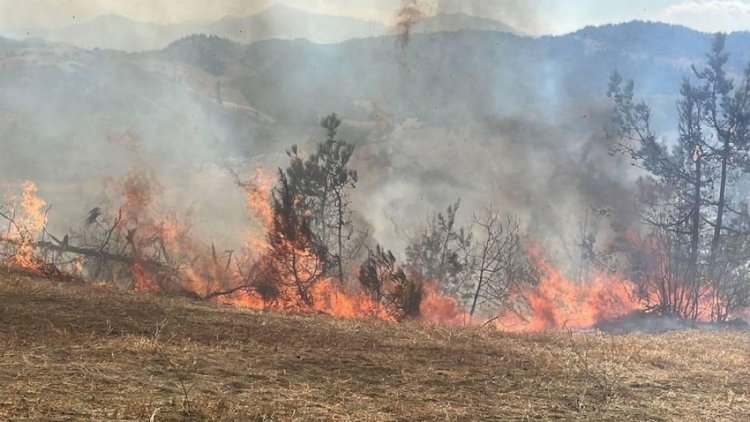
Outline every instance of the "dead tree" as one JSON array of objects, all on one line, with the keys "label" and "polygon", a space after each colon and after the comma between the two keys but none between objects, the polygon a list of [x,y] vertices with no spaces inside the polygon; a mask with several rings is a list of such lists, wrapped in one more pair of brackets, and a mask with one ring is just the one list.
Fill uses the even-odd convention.
[{"label": "dead tree", "polygon": [[519,220],[510,216],[502,218],[499,212],[491,206],[487,206],[483,213],[473,215],[474,223],[480,230],[481,234],[476,249],[474,275],[473,296],[470,308],[470,316],[474,315],[480,305],[487,304],[501,305],[515,286],[530,285],[538,282],[538,274],[531,263],[522,247],[519,232]]}]

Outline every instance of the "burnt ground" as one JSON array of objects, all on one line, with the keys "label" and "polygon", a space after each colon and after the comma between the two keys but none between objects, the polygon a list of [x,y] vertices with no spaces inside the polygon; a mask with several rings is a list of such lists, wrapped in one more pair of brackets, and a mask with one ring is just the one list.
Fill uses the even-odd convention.
[{"label": "burnt ground", "polygon": [[319,315],[299,315],[240,310],[173,297],[124,292],[111,288],[44,280],[0,272],[0,420],[106,420],[375,421],[566,420],[750,421],[750,334],[733,331],[680,331],[661,334],[612,335],[575,333],[508,334],[487,329],[428,327],[413,323],[397,325],[374,321],[347,321]]}]

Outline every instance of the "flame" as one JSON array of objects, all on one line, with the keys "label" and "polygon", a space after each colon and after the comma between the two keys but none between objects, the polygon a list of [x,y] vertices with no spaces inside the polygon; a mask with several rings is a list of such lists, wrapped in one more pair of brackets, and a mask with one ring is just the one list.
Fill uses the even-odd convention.
[{"label": "flame", "polygon": [[247,191],[246,204],[251,213],[259,219],[264,229],[271,226],[273,219],[273,210],[270,199],[270,193],[275,180],[273,176],[261,166],[256,166],[255,170],[254,183],[248,186],[246,190]]},{"label": "flame", "polygon": [[308,312],[317,313],[348,319],[379,319],[394,322],[394,318],[383,306],[362,293],[349,293],[344,290],[339,282],[331,278],[325,278],[315,285],[311,293],[313,300],[313,306],[307,307],[297,302],[283,301],[267,302],[262,299],[260,295],[255,292],[242,291],[232,295],[219,298],[219,302],[243,308],[256,309],[264,309],[280,311]]},{"label": "flame", "polygon": [[28,232],[31,237],[35,238],[39,236],[42,232],[47,223],[47,217],[44,209],[47,204],[45,200],[37,196],[37,185],[29,181],[25,181],[22,185],[23,192],[21,204],[22,212],[17,220],[18,226],[22,227]]},{"label": "flame", "polygon": [[123,200],[122,208],[125,212],[125,218],[129,220],[138,220],[147,214],[152,203],[152,199],[155,192],[154,180],[146,174],[136,171],[134,171],[124,177],[120,182],[120,190]]},{"label": "flame", "polygon": [[136,262],[131,269],[133,280],[133,290],[138,291],[151,291],[155,290],[155,283],[152,281],[143,267],[140,263]]},{"label": "flame", "polygon": [[29,181],[24,181],[21,186],[22,193],[20,198],[14,193],[8,193],[5,197],[11,211],[13,222],[9,224],[5,234],[0,236],[0,240],[11,246],[11,250],[7,252],[9,256],[5,260],[5,264],[11,267],[37,272],[42,269],[42,262],[37,255],[36,241],[43,232],[47,222],[45,208],[47,204],[45,200],[37,196],[37,185]]},{"label": "flame", "polygon": [[314,304],[312,310],[317,312],[339,317],[353,319],[357,319],[376,318],[390,321],[394,321],[393,316],[389,314],[383,306],[377,303],[363,293],[351,294],[343,291],[339,282],[331,278],[326,278],[315,285],[313,290]]},{"label": "flame", "polygon": [[[540,248],[532,245],[528,249],[529,256],[542,275],[540,283],[534,287],[518,288],[512,292],[510,303],[497,317],[490,320],[470,317],[457,300],[442,293],[438,282],[424,283],[424,296],[420,306],[420,320],[426,323],[448,325],[490,325],[506,331],[532,331],[588,328],[603,320],[625,315],[643,308],[644,302],[633,294],[634,283],[618,274],[597,273],[585,282],[575,282],[548,262]],[[161,187],[153,175],[137,170],[118,180],[110,180],[110,185],[117,188],[123,218],[122,229],[127,232],[133,255],[131,273],[134,290],[152,291],[164,288],[162,277],[170,277],[179,282],[182,289],[197,293],[210,293],[215,286],[235,285],[244,278],[242,272],[221,261],[213,246],[209,249],[188,236],[187,225],[175,215],[163,212],[155,202],[161,192]],[[221,297],[216,301],[246,308],[318,313],[349,319],[379,319],[392,322],[396,320],[387,307],[355,288],[346,288],[338,280],[323,276],[309,290],[310,301],[301,301],[290,269],[273,268],[282,280],[276,287],[281,291],[277,300],[266,300],[251,286]],[[44,231],[47,221],[45,210],[46,202],[37,195],[37,186],[31,182],[23,182],[21,195],[6,194],[6,198],[14,220],[0,237],[4,265],[40,271],[45,265],[36,242]],[[274,217],[271,196],[274,178],[258,166],[255,170],[255,182],[247,187],[246,205],[263,228],[272,230]],[[313,277],[318,258],[312,251],[296,249],[289,241],[283,239],[298,259],[297,278]],[[270,250],[267,236],[248,236],[247,243],[257,255],[256,260],[264,258]],[[70,266],[76,274],[82,275],[85,270],[83,259],[75,259]],[[173,273],[167,274],[154,267],[154,263],[165,262]]]},{"label": "flame", "polygon": [[438,282],[434,281],[425,284],[424,290],[425,295],[420,305],[420,317],[422,321],[435,324],[448,325],[455,325],[478,324],[482,322],[481,320],[472,319],[470,315],[462,309],[461,305],[452,297],[446,296],[442,293]]},{"label": "flame", "polygon": [[578,283],[571,280],[547,262],[538,248],[532,246],[529,250],[532,259],[543,274],[540,284],[532,288],[521,289],[513,295],[517,300],[518,307],[504,311],[495,322],[498,328],[511,331],[536,331],[560,329],[580,329],[592,327],[600,321],[627,314],[639,309],[640,303],[631,290],[632,283],[616,275],[608,274],[595,274],[588,282]]}]

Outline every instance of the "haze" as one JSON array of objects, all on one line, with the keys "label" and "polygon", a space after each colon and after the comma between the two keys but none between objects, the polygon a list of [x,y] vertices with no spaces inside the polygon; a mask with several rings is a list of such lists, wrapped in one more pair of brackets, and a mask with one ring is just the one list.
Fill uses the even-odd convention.
[{"label": "haze", "polygon": [[[625,2],[590,0],[419,0],[420,7],[432,13],[465,13],[501,21],[534,35],[567,33],[588,25],[624,22],[632,20],[651,20],[683,25],[702,31],[738,31],[750,29],[750,2],[743,0],[637,0]],[[68,1],[46,0],[0,0],[0,32],[22,29],[43,29],[60,28],[109,14],[119,15],[142,22],[166,24],[216,20],[226,16],[245,16],[258,13],[274,5],[284,5],[309,12],[368,20],[390,25],[395,12],[402,3],[398,0],[332,0],[320,1],[298,0],[215,0],[211,1],[193,0],[134,0],[130,1],[108,0],[72,0]]]}]

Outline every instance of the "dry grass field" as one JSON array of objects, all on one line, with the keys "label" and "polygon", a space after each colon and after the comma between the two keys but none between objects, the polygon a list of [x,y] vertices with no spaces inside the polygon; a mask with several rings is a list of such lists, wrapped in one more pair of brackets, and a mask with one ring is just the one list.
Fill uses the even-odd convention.
[{"label": "dry grass field", "polygon": [[66,421],[71,420],[114,421],[118,420],[357,421],[589,420],[636,421],[750,421],[750,333],[685,331],[659,335],[612,336],[593,333],[508,334],[487,329],[430,327],[413,323],[396,325],[380,322],[340,320],[321,315],[294,315],[242,310],[180,298],[124,292],[109,288],[49,281],[0,272],[0,420]]}]

